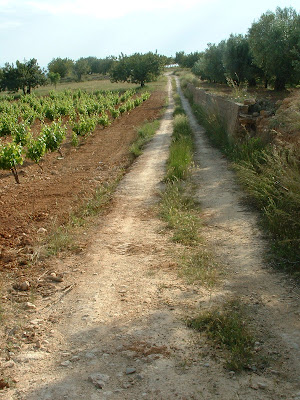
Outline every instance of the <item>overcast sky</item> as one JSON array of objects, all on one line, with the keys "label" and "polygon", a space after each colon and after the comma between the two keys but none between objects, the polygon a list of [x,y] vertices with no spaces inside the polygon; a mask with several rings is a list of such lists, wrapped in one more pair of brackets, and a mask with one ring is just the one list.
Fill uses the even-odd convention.
[{"label": "overcast sky", "polygon": [[68,57],[75,60],[81,57],[94,56],[101,58],[111,55],[117,56],[122,52],[129,55],[138,52],[158,51],[158,53],[170,56],[182,50],[187,53],[204,50],[208,42],[217,43],[228,38],[231,33],[246,33],[254,20],[258,20],[261,15],[268,10],[275,11],[277,6],[282,8],[291,6],[299,12],[300,0],[287,1],[282,0],[122,0],[0,0],[0,67],[6,62],[35,58],[41,66],[46,67],[53,57]]}]

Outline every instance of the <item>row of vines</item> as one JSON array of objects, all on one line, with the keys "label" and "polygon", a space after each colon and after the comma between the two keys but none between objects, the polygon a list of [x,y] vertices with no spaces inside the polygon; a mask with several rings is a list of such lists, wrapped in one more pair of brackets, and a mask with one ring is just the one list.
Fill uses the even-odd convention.
[{"label": "row of vines", "polygon": [[[11,170],[17,183],[19,183],[17,166],[22,164],[26,158],[38,164],[47,152],[58,151],[61,155],[61,147],[67,136],[67,132],[71,130],[71,142],[73,146],[78,146],[80,137],[84,137],[90,134],[99,126],[105,127],[111,124],[112,120],[133,109],[149,98],[150,94],[146,91],[137,97],[134,88],[122,93],[107,91],[97,91],[93,93],[88,93],[79,89],[75,91],[67,90],[63,92],[50,91],[49,96],[38,97],[33,94],[23,96],[16,102],[7,96],[0,101],[0,136],[4,138],[0,143],[0,169]],[[32,126],[39,126],[38,132],[32,133]]]}]

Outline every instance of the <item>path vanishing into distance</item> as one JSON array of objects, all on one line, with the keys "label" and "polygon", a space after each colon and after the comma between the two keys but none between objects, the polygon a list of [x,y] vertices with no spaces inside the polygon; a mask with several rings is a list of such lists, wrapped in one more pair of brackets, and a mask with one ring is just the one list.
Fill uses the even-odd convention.
[{"label": "path vanishing into distance", "polygon": [[[202,234],[224,272],[219,285],[209,289],[197,284],[189,284],[179,276],[176,267],[176,255],[182,246],[172,242],[163,222],[157,217],[157,209],[172,132],[173,105],[171,83],[172,77],[168,76],[169,105],[162,119],[160,129],[119,185],[114,196],[111,211],[99,217],[95,225],[86,231],[91,243],[87,254],[75,255],[57,261],[56,269],[65,274],[64,285],[68,284],[65,293],[37,301],[37,310],[30,315],[32,332],[40,338],[36,346],[11,357],[6,366],[16,368],[16,386],[0,391],[0,400],[98,400],[102,399],[135,400],[213,399],[232,400],[273,399],[300,400],[300,328],[299,290],[283,274],[275,273],[266,268],[263,259],[265,248],[264,239],[257,226],[257,217],[243,202],[243,196],[235,182],[234,173],[229,169],[225,158],[209,145],[202,129],[196,122],[184,97],[183,104],[195,133],[196,146],[193,178],[196,185],[196,198],[200,201],[203,224]],[[267,356],[269,364],[265,370],[250,369],[239,374],[225,369],[221,349],[215,349],[205,336],[186,327],[185,321],[190,316],[238,297],[250,310],[251,323],[257,330],[256,350]]]}]

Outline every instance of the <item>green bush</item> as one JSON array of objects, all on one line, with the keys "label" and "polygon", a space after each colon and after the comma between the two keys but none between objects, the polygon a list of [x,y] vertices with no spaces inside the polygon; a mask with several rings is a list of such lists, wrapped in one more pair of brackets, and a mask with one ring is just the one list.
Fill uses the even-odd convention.
[{"label": "green bush", "polygon": [[41,159],[44,155],[46,151],[46,146],[45,139],[43,135],[41,135],[36,139],[31,139],[27,146],[27,148],[26,157],[38,164]]},{"label": "green bush", "polygon": [[0,143],[0,169],[7,170],[11,170],[17,183],[19,183],[18,172],[17,174],[16,166],[19,165],[23,165],[22,146],[19,144],[17,144],[13,142],[6,145],[1,145]]}]

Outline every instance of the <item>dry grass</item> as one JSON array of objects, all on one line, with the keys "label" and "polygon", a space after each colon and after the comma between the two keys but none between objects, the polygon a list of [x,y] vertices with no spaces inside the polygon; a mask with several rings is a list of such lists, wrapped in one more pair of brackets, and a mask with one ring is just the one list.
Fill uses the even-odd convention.
[{"label": "dry grass", "polygon": [[208,115],[199,105],[193,104],[194,114],[206,131],[212,143],[221,149],[232,162],[238,174],[238,178],[249,196],[249,201],[261,212],[263,225],[270,234],[270,257],[275,267],[282,267],[296,276],[300,275],[300,248],[299,244],[300,230],[300,168],[299,149],[298,145],[286,140],[287,136],[299,137],[298,124],[300,97],[299,92],[294,98],[284,101],[282,106],[287,112],[282,111],[275,115],[274,121],[277,121],[282,133],[278,137],[274,144],[265,145],[259,137],[248,138],[243,141],[231,141],[221,121],[213,114]]},{"label": "dry grass", "polygon": [[205,332],[207,336],[211,339],[216,346],[220,346],[225,349],[227,353],[224,355],[226,368],[230,370],[239,371],[248,368],[254,359],[254,336],[250,330],[245,311],[242,305],[237,301],[231,301],[226,303],[221,307],[215,308],[209,311],[205,311],[201,313],[196,317],[192,318],[187,321],[187,326],[201,332]]},{"label": "dry grass", "polygon": [[[117,82],[113,83],[108,79],[101,79],[97,80],[88,80],[80,82],[66,82],[58,83],[56,87],[50,84],[33,89],[32,92],[38,96],[44,96],[49,94],[49,92],[54,90],[60,92],[67,90],[76,90],[80,89],[89,92],[93,92],[98,90],[103,91],[107,90],[112,91],[119,91],[131,89],[141,90],[140,85],[124,82]],[[155,90],[159,90],[165,83],[167,78],[164,76],[160,76],[157,81],[147,83],[143,89],[151,92]],[[0,92],[0,97],[7,96],[8,92]],[[20,92],[13,94],[16,95],[21,95],[23,91],[18,91]]]}]

